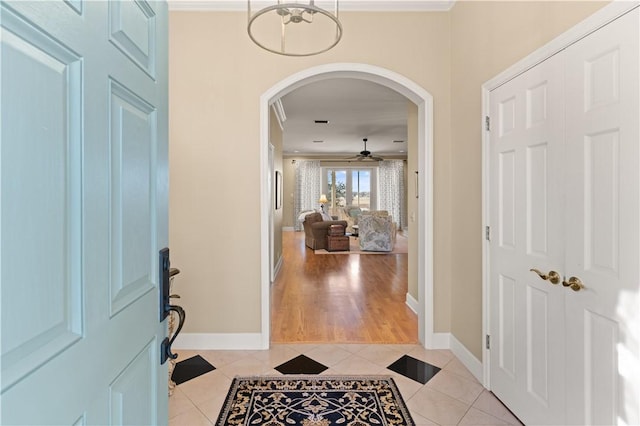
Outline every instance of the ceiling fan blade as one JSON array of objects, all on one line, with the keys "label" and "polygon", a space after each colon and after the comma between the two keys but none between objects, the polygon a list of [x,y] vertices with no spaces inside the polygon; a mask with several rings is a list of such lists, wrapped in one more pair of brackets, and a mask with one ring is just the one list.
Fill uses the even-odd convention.
[{"label": "ceiling fan blade", "polygon": [[377,162],[385,160],[384,159],[380,157],[372,155],[372,153],[366,149],[366,146],[368,139],[366,138],[363,139],[364,145],[364,150],[362,151],[358,154],[356,156],[347,158],[347,160],[355,159],[358,161],[373,161]]}]

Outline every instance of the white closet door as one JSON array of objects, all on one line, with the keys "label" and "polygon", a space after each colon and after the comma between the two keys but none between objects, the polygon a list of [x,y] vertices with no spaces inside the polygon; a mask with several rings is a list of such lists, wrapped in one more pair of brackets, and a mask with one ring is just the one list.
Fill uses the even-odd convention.
[{"label": "white closet door", "polygon": [[490,282],[491,306],[491,386],[495,394],[526,424],[563,424],[565,395],[563,375],[564,345],[564,326],[563,305],[566,290],[560,285],[543,280],[529,269],[538,269],[545,275],[552,271],[562,272],[564,260],[563,209],[562,198],[564,145],[563,141],[562,58],[556,56],[491,92],[491,172],[490,176],[491,272]]},{"label": "white closet door", "polygon": [[567,396],[568,418],[572,424],[639,424],[640,378],[640,323],[639,319],[640,255],[639,248],[640,144],[638,99],[639,95],[639,11],[635,10],[570,47],[566,52],[566,121],[567,155],[565,165],[567,182],[566,223],[567,235],[565,275],[579,277],[586,287],[576,292],[566,288],[567,368],[568,379]]}]

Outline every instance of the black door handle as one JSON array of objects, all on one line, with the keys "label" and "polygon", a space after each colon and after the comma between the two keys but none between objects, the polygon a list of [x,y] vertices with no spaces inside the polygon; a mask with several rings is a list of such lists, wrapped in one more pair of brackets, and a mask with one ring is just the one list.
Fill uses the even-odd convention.
[{"label": "black door handle", "polygon": [[170,267],[169,248],[162,248],[159,253],[159,283],[160,287],[159,298],[159,319],[161,323],[168,316],[170,312],[168,308],[170,304],[169,302],[170,294],[170,279],[171,277],[170,272],[171,268]]},{"label": "black door handle", "polygon": [[170,340],[167,336],[164,340],[161,345],[161,364],[164,364],[168,358],[176,359],[178,355],[171,352],[171,347],[182,328],[186,317],[186,313],[182,307],[177,305],[168,305],[168,312],[173,311],[177,313],[179,317],[179,322],[178,326]]},{"label": "black door handle", "polygon": [[177,313],[179,317],[179,325],[171,338],[165,337],[161,344],[161,364],[165,363],[168,358],[176,359],[178,355],[171,352],[171,347],[183,327],[186,315],[184,309],[180,306],[170,304],[170,287],[171,279],[181,272],[176,268],[170,268],[169,248],[163,248],[159,253],[159,269],[160,289],[159,302],[160,322],[163,322],[172,311]]}]

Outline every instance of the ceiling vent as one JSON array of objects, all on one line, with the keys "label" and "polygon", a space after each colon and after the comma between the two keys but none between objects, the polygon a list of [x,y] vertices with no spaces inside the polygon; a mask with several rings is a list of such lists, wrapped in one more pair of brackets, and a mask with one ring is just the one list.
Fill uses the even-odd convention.
[{"label": "ceiling vent", "polygon": [[315,124],[328,124],[329,122],[329,120],[314,120]]}]

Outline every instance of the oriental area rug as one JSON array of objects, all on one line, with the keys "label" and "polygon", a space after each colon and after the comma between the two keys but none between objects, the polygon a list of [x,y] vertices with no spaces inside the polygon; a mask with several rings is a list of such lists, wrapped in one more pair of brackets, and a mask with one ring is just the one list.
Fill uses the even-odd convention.
[{"label": "oriental area rug", "polygon": [[295,425],[310,426],[319,426],[342,425],[346,426],[385,425],[415,425],[393,379],[388,376],[329,376],[307,375],[273,376],[236,377],[233,381],[217,421],[216,425],[240,425],[285,426]]}]

